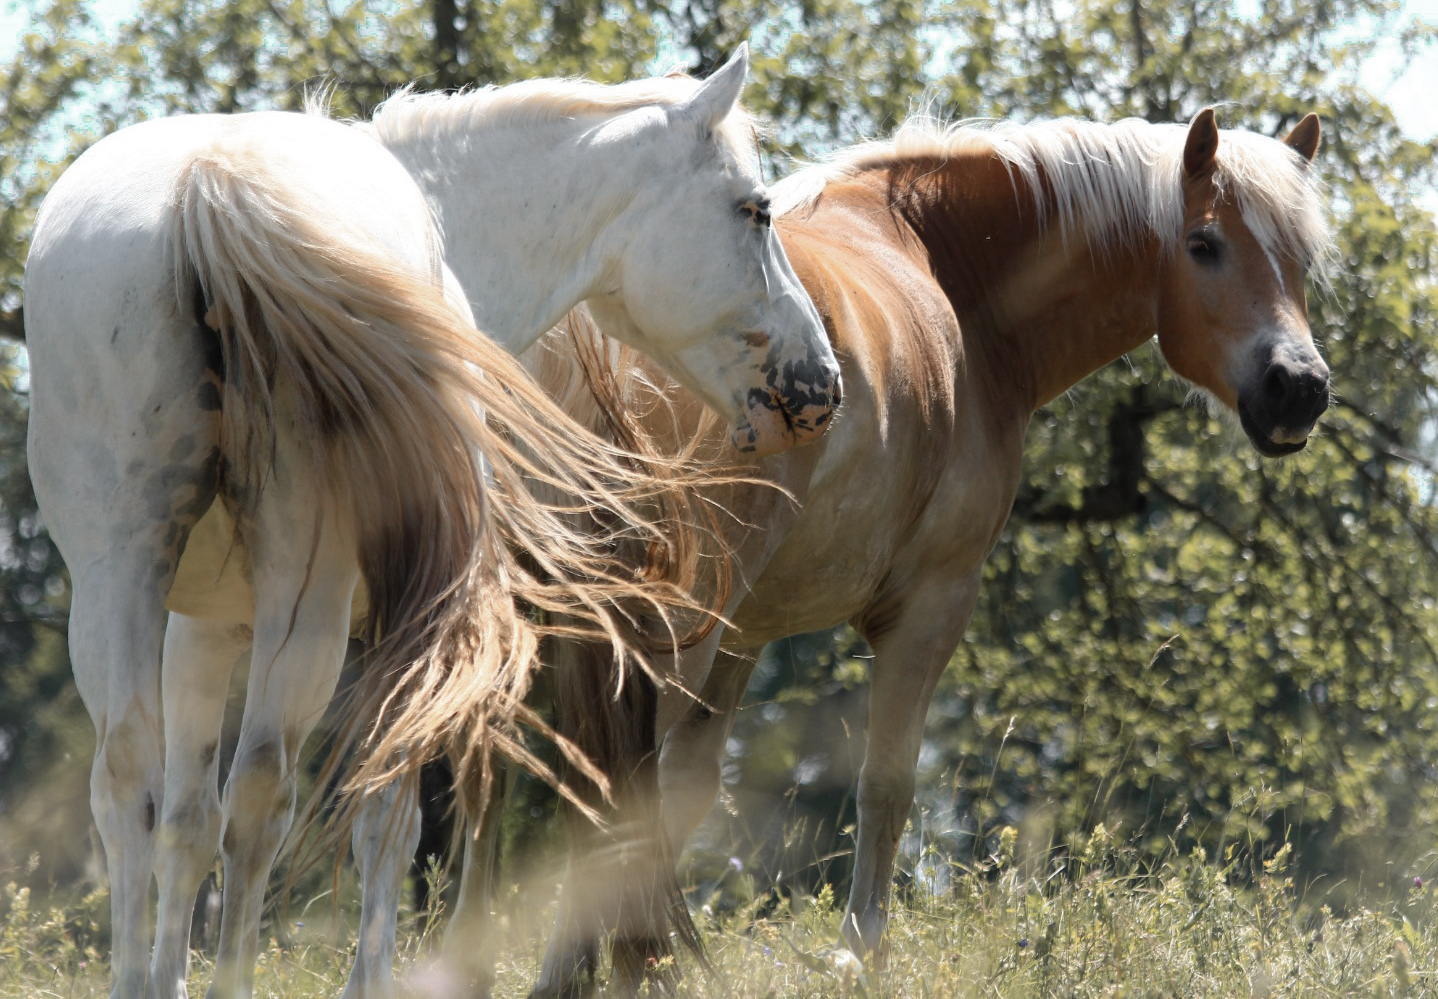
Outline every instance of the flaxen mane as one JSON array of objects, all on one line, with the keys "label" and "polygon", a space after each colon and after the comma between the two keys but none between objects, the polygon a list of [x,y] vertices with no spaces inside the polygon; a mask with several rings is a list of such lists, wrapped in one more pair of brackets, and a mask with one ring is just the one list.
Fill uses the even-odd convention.
[{"label": "flaxen mane", "polygon": [[[866,143],[794,175],[774,187],[775,215],[811,205],[829,183],[907,162],[990,154],[998,156],[1029,192],[1040,221],[1057,223],[1063,233],[1085,238],[1093,246],[1156,235],[1165,252],[1174,252],[1183,238],[1182,159],[1187,127],[1126,119],[1110,125],[1069,119],[1027,124],[971,121],[945,125],[925,116],[908,120],[889,140]],[[1246,222],[1266,252],[1291,257],[1321,271],[1332,252],[1316,174],[1286,145],[1250,132],[1222,130],[1215,179],[1218,190],[1233,194]]]}]

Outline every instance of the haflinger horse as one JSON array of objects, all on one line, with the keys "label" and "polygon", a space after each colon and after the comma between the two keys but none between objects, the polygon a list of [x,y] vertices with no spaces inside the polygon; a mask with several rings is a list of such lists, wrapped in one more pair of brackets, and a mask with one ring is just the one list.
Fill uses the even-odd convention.
[{"label": "haflinger horse", "polygon": [[[633,632],[632,599],[662,622],[689,597],[612,563],[616,543],[663,550],[671,532],[642,513],[657,483],[549,403],[513,357],[475,327],[471,301],[509,350],[520,350],[584,297],[605,296],[634,319],[633,344],[724,414],[746,453],[770,454],[821,431],[838,394],[837,362],[774,234],[755,222],[766,195],[737,98],[748,64],[743,52],[707,81],[611,88],[567,82],[458,97],[490,113],[416,120],[429,145],[397,159],[372,133],[313,114],[196,115],[132,125],[94,145],[59,179],[40,212],[25,279],[31,381],[30,464],[42,512],[73,577],[70,648],[77,684],[98,733],[90,794],[111,877],[114,997],[185,996],[192,904],[218,849],[224,861],[223,915],[211,996],[250,996],[265,884],[294,814],[298,752],[334,692],[351,626],[363,620],[374,784],[355,828],[355,850],[367,880],[360,955],[392,955],[396,884],[376,878],[416,824],[391,771],[455,738],[457,758],[483,761],[492,748],[526,759],[516,729],[537,643],[536,626],[518,602],[571,615],[624,646]],[[449,184],[492,231],[454,259],[474,282],[462,288],[444,259],[435,185]],[[222,801],[217,789],[219,728],[232,668],[248,650],[251,663],[243,721]],[[390,962],[357,959],[346,995],[392,995]],[[577,537],[563,516],[574,505],[597,508],[608,534]],[[535,477],[573,495],[562,511],[532,500],[524,482]],[[159,882],[158,916],[150,923],[150,878]]]},{"label": "haflinger horse", "polygon": [[[652,732],[663,742],[657,772],[667,845],[630,844],[631,856],[675,855],[711,807],[721,783],[721,757],[758,650],[767,641],[851,622],[873,647],[866,753],[859,784],[854,876],[841,930],[846,946],[867,959],[881,950],[897,847],[911,807],[923,721],[938,679],[961,639],[978,595],[983,562],[1001,534],[1019,482],[1023,440],[1032,413],[1091,372],[1155,336],[1172,369],[1235,414],[1254,447],[1266,457],[1298,452],[1329,402],[1329,372],[1310,339],[1304,274],[1330,251],[1311,161],[1320,139],[1319,121],[1309,114],[1282,140],[1218,129],[1209,109],[1186,128],[1134,121],[938,126],[922,121],[907,124],[890,141],[861,145],[775,185],[773,212],[788,256],[823,317],[845,379],[845,400],[827,435],[811,447],[752,463],[696,417],[697,407],[671,384],[656,396],[644,380],[628,379],[628,400],[655,435],[784,488],[729,485],[712,497],[733,515],[725,540],[734,557],[733,587],[723,611],[731,627],[682,653],[676,669],[683,682],[662,690]],[[536,995],[580,994],[595,965],[597,940],[645,905],[593,899],[615,885],[583,878],[602,863],[574,857]],[[573,413],[597,415],[594,393],[575,393],[577,356],[612,357],[603,344],[580,353],[561,342],[530,366]],[[570,684],[584,685],[608,651],[579,653]],[[615,775],[652,773],[633,758],[607,761]],[[643,816],[612,819],[615,829],[642,828]],[[588,382],[603,387],[625,377],[609,371]],[[600,327],[623,332],[598,311]]]}]

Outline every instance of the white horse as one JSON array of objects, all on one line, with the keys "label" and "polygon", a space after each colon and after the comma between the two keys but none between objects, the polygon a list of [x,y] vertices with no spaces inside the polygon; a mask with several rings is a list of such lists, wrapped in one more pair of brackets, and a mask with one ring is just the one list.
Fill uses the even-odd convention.
[{"label": "white horse", "polygon": [[[738,446],[765,455],[819,432],[838,396],[837,368],[818,319],[769,230],[766,194],[736,127],[735,103],[747,67],[743,52],[705,84],[657,81],[630,89],[567,83],[523,86],[452,98],[453,115],[417,97],[401,98],[374,126],[404,164],[366,132],[311,115],[194,116],[134,125],[96,144],[60,179],[40,213],[25,282],[32,383],[31,468],[42,511],[72,574],[71,661],[98,735],[91,798],[111,873],[114,997],[186,995],[190,907],[218,848],[224,859],[224,908],[212,997],[250,995],[265,882],[294,814],[296,755],[334,690],[353,613],[367,609],[371,675],[392,684],[385,756],[434,742],[423,695],[483,694],[488,702],[465,708],[482,727],[479,749],[508,746],[535,643],[509,592],[586,612],[605,630],[607,601],[627,588],[602,565],[603,546],[580,541],[518,487],[485,504],[481,452],[501,485],[532,471],[573,486],[635,532],[648,529],[628,504],[645,486],[546,403],[513,360],[476,333],[465,297],[510,350],[522,349],[583,297],[599,297],[624,318],[630,340],[730,419]],[[387,800],[354,833],[367,888],[361,951],[384,961],[357,960],[346,995],[390,994],[397,875],[390,855],[409,838],[415,812]],[[217,793],[217,737],[231,669],[248,649],[252,664],[241,735],[222,801]],[[529,577],[501,541],[519,537],[556,584]],[[149,906],[151,872],[160,886],[153,938]],[[491,432],[476,405],[506,424],[509,436]],[[564,580],[595,579],[598,597]],[[465,292],[441,260],[442,238]]]}]

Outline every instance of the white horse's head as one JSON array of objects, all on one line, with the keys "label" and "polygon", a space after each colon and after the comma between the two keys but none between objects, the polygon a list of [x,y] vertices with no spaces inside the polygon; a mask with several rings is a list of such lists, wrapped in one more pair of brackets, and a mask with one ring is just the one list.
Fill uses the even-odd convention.
[{"label": "white horse's head", "polygon": [[839,369],[818,314],[790,265],[771,222],[767,189],[758,171],[750,122],[737,105],[749,62],[743,46],[728,63],[702,83],[674,80],[695,87],[682,102],[641,108],[612,118],[590,136],[592,143],[624,143],[632,152],[636,180],[647,178],[606,235],[599,292],[588,300],[596,320],[605,331],[647,354],[732,423],[733,442],[745,452],[768,456],[821,434],[840,396]]}]

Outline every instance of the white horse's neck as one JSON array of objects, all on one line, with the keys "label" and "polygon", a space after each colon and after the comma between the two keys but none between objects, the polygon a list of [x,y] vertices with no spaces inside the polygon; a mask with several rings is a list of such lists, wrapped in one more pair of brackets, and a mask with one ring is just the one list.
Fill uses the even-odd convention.
[{"label": "white horse's neck", "polygon": [[438,217],[444,235],[446,260],[469,298],[478,327],[516,354],[524,351],[579,301],[605,289],[606,271],[618,257],[623,239],[615,223],[633,200],[643,167],[642,144],[613,142],[614,123],[594,116],[480,129],[426,129],[398,139],[384,138],[385,144],[419,182]]}]

